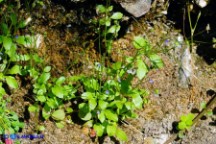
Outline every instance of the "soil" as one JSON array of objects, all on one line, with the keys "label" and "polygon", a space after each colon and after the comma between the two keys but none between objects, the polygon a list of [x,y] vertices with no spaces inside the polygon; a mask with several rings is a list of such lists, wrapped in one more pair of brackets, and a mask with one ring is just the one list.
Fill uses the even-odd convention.
[{"label": "soil", "polygon": [[[180,57],[184,48],[186,47],[186,42],[180,40],[184,37],[183,31],[176,25],[177,21],[170,19],[165,13],[171,7],[165,7],[166,3],[162,0],[154,3],[149,13],[142,17],[135,20],[132,18],[124,23],[122,27],[121,36],[114,42],[113,46],[112,61],[116,61],[120,58],[134,54],[130,44],[134,35],[142,35],[149,40],[153,49],[159,53],[163,60],[164,64],[164,68],[151,70],[141,84],[141,87],[149,90],[148,103],[144,105],[144,109],[136,111],[139,116],[135,119],[129,119],[121,123],[122,129],[128,134],[128,141],[124,144],[163,144],[171,136],[176,132],[175,127],[181,116],[190,113],[200,111],[200,102],[208,102],[216,92],[216,68],[215,61],[208,63],[205,60],[206,54],[202,53],[203,58],[197,54],[197,49],[201,44],[196,42],[192,48],[193,72],[191,84],[188,88],[181,88],[179,85],[179,77]],[[57,76],[64,75],[69,76],[81,73],[90,74],[95,62],[99,61],[101,56],[97,50],[94,30],[84,21],[94,15],[94,13],[84,11],[79,7],[74,10],[69,10],[61,4],[45,1],[45,7],[38,7],[38,13],[25,12],[33,18],[31,24],[22,33],[32,32],[42,34],[44,38],[37,52],[45,59],[47,64],[52,66],[52,75]],[[41,133],[44,134],[44,139],[30,140],[20,140],[24,144],[30,143],[47,144],[90,144],[99,143],[108,144],[121,143],[113,138],[108,137],[92,139],[85,133],[86,129],[76,122],[67,125],[62,129],[58,129],[52,121],[41,121],[37,115],[32,114],[26,115],[27,107],[30,103],[24,98],[29,95],[28,90],[28,86],[23,86],[11,95],[12,99],[11,109],[17,112],[25,121],[25,127],[21,133],[28,134],[35,133],[35,128],[37,124],[43,124],[47,128]],[[183,139],[172,142],[174,144],[214,144],[216,140],[215,136],[216,132],[215,115],[201,120],[187,133]],[[211,58],[215,58],[216,56],[212,54]],[[214,37],[213,33],[208,33]],[[138,82],[135,79],[134,83]]]}]

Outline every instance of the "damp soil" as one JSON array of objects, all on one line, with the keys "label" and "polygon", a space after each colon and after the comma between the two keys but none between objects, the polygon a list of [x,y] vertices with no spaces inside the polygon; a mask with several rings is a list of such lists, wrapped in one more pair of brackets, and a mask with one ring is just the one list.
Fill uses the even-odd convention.
[{"label": "damp soil", "polygon": [[[137,19],[131,18],[127,21],[123,22],[121,34],[114,42],[110,63],[122,59],[122,57],[133,55],[133,50],[131,46],[132,40],[135,35],[142,35],[149,40],[153,49],[159,53],[163,60],[164,64],[164,68],[151,70],[141,84],[141,87],[148,89],[151,93],[148,97],[148,102],[142,110],[137,110],[138,118],[134,119],[128,119],[121,123],[121,128],[128,134],[128,141],[124,144],[162,144],[171,136],[176,132],[174,128],[182,115],[199,111],[201,102],[208,102],[216,92],[216,80],[215,49],[210,40],[202,39],[208,44],[204,45],[198,42],[201,38],[197,38],[192,50],[193,68],[193,72],[191,86],[187,89],[179,87],[179,77],[178,72],[180,65],[180,61],[179,57],[186,46],[180,39],[185,36],[180,26],[183,22],[175,19],[178,15],[182,16],[182,13],[171,13],[178,7],[180,10],[182,5],[165,7],[166,3],[162,0],[155,3],[149,13],[142,17]],[[96,37],[92,27],[86,21],[95,16],[94,5],[90,5],[88,9],[82,5],[71,9],[60,3],[54,3],[46,0],[45,7],[37,7],[38,13],[30,12],[26,11],[25,14],[31,16],[33,19],[30,25],[20,33],[28,33],[41,34],[45,37],[38,50],[39,55],[44,58],[47,64],[52,66],[52,76],[58,76],[62,75],[69,76],[82,73],[90,74],[95,62],[99,61],[101,56],[97,49]],[[75,120],[73,124],[68,124],[62,129],[58,129],[52,121],[42,121],[38,115],[27,113],[27,107],[30,101],[25,98],[30,97],[28,84],[11,94],[12,100],[10,107],[22,117],[25,123],[25,127],[21,133],[29,134],[36,133],[35,128],[38,124],[43,124],[47,128],[42,133],[45,139],[29,140],[21,140],[21,143],[56,144],[90,144],[99,143],[108,144],[121,143],[116,140],[107,136],[97,139],[91,139],[75,116]],[[173,144],[214,144],[216,140],[215,136],[216,132],[215,115],[201,120],[186,134],[184,138],[173,142]],[[198,28],[203,30],[205,34],[212,38],[216,35],[214,30],[213,23],[209,22],[212,27],[212,31],[206,32],[204,26]],[[208,19],[215,18],[215,13],[208,17]],[[209,49],[199,48],[207,45]],[[201,23],[207,17],[203,17]],[[138,81],[136,80],[132,83],[136,84]],[[164,14],[167,10],[168,14]],[[187,33],[190,30],[186,29]]]}]

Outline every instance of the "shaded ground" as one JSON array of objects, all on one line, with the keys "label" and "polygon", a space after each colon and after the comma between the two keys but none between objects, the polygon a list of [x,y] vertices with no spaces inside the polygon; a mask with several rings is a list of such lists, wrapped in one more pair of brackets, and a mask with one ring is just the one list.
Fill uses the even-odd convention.
[{"label": "shaded ground", "polygon": [[[149,103],[145,105],[144,110],[138,110],[139,118],[125,121],[121,126],[126,132],[129,139],[128,144],[152,144],[156,143],[161,144],[171,136],[173,129],[173,122],[179,121],[181,115],[189,113],[192,109],[199,108],[200,102],[207,101],[211,98],[207,93],[208,90],[216,91],[216,68],[215,64],[211,65],[206,64],[194,51],[193,55],[193,80],[191,88],[183,89],[178,86],[179,80],[178,70],[180,65],[180,56],[185,47],[185,43],[179,40],[182,36],[180,30],[176,30],[172,22],[166,19],[166,16],[162,12],[164,8],[161,1],[145,16],[131,23],[128,23],[128,27],[123,27],[128,32],[114,43],[113,49],[117,52],[112,54],[112,59],[115,61],[124,56],[130,55],[132,51],[130,47],[133,36],[138,35],[144,35],[150,42],[155,51],[159,52],[165,64],[164,68],[150,71],[141,86],[150,90]],[[67,76],[83,72],[87,74],[91,72],[94,62],[99,61],[100,56],[96,50],[92,32],[88,29],[84,22],[79,23],[80,18],[76,11],[67,11],[60,5],[47,4],[46,9],[40,9],[39,14],[33,14],[33,22],[27,30],[44,35],[44,39],[39,50],[39,54],[45,58],[46,62],[53,67],[52,73],[54,76],[67,75]],[[47,127],[43,133],[45,138],[41,140],[22,140],[21,143],[72,144],[102,143],[106,144],[117,143],[116,141],[107,137],[103,139],[97,139],[93,140],[87,135],[85,135],[84,129],[78,124],[67,125],[64,129],[59,129],[50,121],[41,122],[36,115],[30,113],[30,119],[26,122],[26,126],[21,133],[30,134],[34,133],[34,128],[38,123],[42,123]],[[213,144],[216,139],[215,135],[216,129],[214,122],[215,119],[208,118],[199,122],[194,129],[188,133],[184,139],[173,143],[209,144]],[[29,104],[22,96],[28,95],[27,86],[12,95],[13,104],[11,107],[24,117],[25,106]]]}]

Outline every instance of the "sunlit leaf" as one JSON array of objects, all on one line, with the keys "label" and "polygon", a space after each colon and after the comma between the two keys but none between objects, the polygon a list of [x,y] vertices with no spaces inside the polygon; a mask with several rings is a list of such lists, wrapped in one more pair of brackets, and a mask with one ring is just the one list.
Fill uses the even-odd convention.
[{"label": "sunlit leaf", "polygon": [[103,135],[104,131],[104,126],[98,123],[96,125],[95,123],[93,127],[97,134],[98,137],[99,135],[99,137]]},{"label": "sunlit leaf", "polygon": [[105,116],[104,111],[102,111],[98,114],[98,118],[102,124],[105,120]]},{"label": "sunlit leaf", "polygon": [[118,33],[119,29],[120,31],[120,26],[118,25],[114,25],[112,26],[108,29],[108,33],[110,33],[114,34]]},{"label": "sunlit leaf", "polygon": [[34,105],[30,105],[28,108],[28,111],[31,112],[37,112],[38,110],[38,106]]},{"label": "sunlit leaf", "polygon": [[21,74],[21,66],[17,65],[15,65],[7,71],[7,74]]},{"label": "sunlit leaf", "polygon": [[115,112],[111,110],[107,109],[105,110],[104,111],[105,115],[107,119],[117,122],[118,121],[118,117],[116,113],[117,112]]},{"label": "sunlit leaf", "polygon": [[117,12],[113,13],[113,15],[111,17],[111,19],[116,19],[114,20],[122,19],[123,15],[121,12]]},{"label": "sunlit leaf", "polygon": [[134,47],[138,49],[143,48],[146,46],[146,40],[141,36],[137,36],[133,38],[135,39],[134,40],[133,43]]},{"label": "sunlit leaf", "polygon": [[154,67],[158,68],[162,68],[164,64],[163,63],[162,59],[157,55],[155,54],[151,54],[150,56],[149,54],[149,59],[150,59],[154,66]]},{"label": "sunlit leaf", "polygon": [[42,70],[47,73],[50,72],[51,68],[51,66],[47,66]]},{"label": "sunlit leaf", "polygon": [[66,79],[64,76],[62,76],[58,78],[56,82],[57,85],[59,85],[63,84]]},{"label": "sunlit leaf", "polygon": [[187,128],[187,126],[185,122],[181,122],[177,124],[179,125],[177,126],[179,130],[183,130]]},{"label": "sunlit leaf", "polygon": [[136,108],[142,108],[143,101],[140,95],[138,94],[134,94],[132,97],[132,101]]},{"label": "sunlit leaf", "polygon": [[91,99],[87,102],[89,102],[89,106],[90,110],[94,110],[97,105],[97,103],[95,99]]},{"label": "sunlit leaf", "polygon": [[6,50],[10,50],[12,45],[12,39],[8,37],[3,37],[3,45]]},{"label": "sunlit leaf", "polygon": [[137,71],[137,76],[140,80],[144,78],[146,75],[148,71],[148,69],[146,65],[141,58],[138,58],[137,61],[137,68],[138,66]]},{"label": "sunlit leaf", "polygon": [[42,73],[40,77],[38,79],[38,83],[43,84],[45,84],[49,79],[51,75],[49,74],[51,73]]},{"label": "sunlit leaf", "polygon": [[10,87],[15,89],[18,88],[18,84],[15,78],[11,76],[6,76],[5,79],[6,77],[6,82],[9,86]]},{"label": "sunlit leaf", "polygon": [[38,96],[37,95],[37,100],[38,100],[43,103],[44,102],[46,101],[46,97],[42,95]]},{"label": "sunlit leaf", "polygon": [[57,122],[55,123],[57,127],[61,129],[62,128],[64,128],[65,124],[65,122],[63,121],[59,121],[61,122]]},{"label": "sunlit leaf", "polygon": [[51,116],[52,116],[53,119],[58,120],[64,120],[65,116],[65,113],[63,109],[59,109],[55,111],[54,111]]},{"label": "sunlit leaf", "polygon": [[116,135],[117,127],[116,125],[107,125],[106,129],[107,127],[107,132],[108,136],[115,136]]},{"label": "sunlit leaf", "polygon": [[117,139],[119,139],[121,141],[127,141],[128,139],[126,133],[122,130],[118,128],[117,127],[116,135]]},{"label": "sunlit leaf", "polygon": [[83,94],[82,92],[81,98],[84,99],[93,99],[94,93],[88,92],[84,92]]},{"label": "sunlit leaf", "polygon": [[53,87],[52,88],[52,93],[58,97],[61,98],[65,97],[64,96],[64,88],[62,86],[56,85]]},{"label": "sunlit leaf", "polygon": [[108,102],[101,100],[99,100],[98,105],[99,109],[103,110],[104,108],[105,110],[108,104]]},{"label": "sunlit leaf", "polygon": [[0,99],[2,95],[6,94],[5,90],[2,86],[2,82],[0,82]]}]

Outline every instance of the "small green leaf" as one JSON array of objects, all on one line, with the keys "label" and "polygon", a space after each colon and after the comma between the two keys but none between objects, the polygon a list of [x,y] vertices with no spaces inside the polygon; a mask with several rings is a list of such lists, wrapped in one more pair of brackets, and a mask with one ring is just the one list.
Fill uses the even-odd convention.
[{"label": "small green leaf", "polygon": [[146,41],[142,36],[136,36],[135,38],[134,36],[133,44],[136,49],[145,48],[147,42]]},{"label": "small green leaf", "polygon": [[122,19],[123,15],[121,12],[117,12],[113,13],[113,15],[111,17],[111,19],[113,19],[117,20]]},{"label": "small green leaf", "polygon": [[81,117],[82,120],[87,121],[91,119],[92,118],[92,114],[90,112],[88,113],[83,117]]},{"label": "small green leaf", "polygon": [[2,95],[6,94],[5,90],[2,86],[2,82],[0,82],[0,99]]},{"label": "small green leaf", "polygon": [[31,112],[37,112],[39,110],[38,106],[34,105],[30,105],[28,108],[28,111]]},{"label": "small green leaf", "polygon": [[84,122],[84,126],[91,127],[93,127],[93,120],[90,120],[85,123]]},{"label": "small green leaf", "polygon": [[108,102],[101,100],[99,100],[98,105],[99,109],[103,110],[106,109],[107,105],[108,107]]},{"label": "small green leaf", "polygon": [[128,139],[126,133],[122,130],[118,128],[117,127],[116,135],[117,139],[119,139],[121,141],[127,141]]},{"label": "small green leaf", "polygon": [[150,56],[149,54],[149,58],[152,63],[153,63],[154,67],[158,68],[162,68],[164,64],[163,63],[162,59],[160,58],[161,57],[155,54],[151,54]]},{"label": "small green leaf", "polygon": [[107,128],[107,132],[108,136],[115,136],[116,135],[117,127],[116,125],[108,125]]},{"label": "small green leaf", "polygon": [[184,123],[188,126],[192,126],[193,125],[193,121],[192,120],[188,120]]},{"label": "small green leaf", "polygon": [[147,67],[141,58],[138,58],[137,61],[137,68],[138,66],[137,72],[137,76],[140,80],[144,78],[146,75],[148,71],[148,68]]},{"label": "small green leaf", "polygon": [[187,116],[186,115],[182,115],[180,119],[182,122],[188,121],[187,120]]},{"label": "small green leaf", "polygon": [[104,111],[102,111],[98,114],[98,118],[102,124],[105,120],[105,116]]},{"label": "small green leaf", "polygon": [[65,124],[65,122],[63,121],[59,121],[61,122],[57,122],[55,123],[57,127],[61,129],[62,128],[64,128]]},{"label": "small green leaf", "polygon": [[91,99],[87,102],[89,102],[89,106],[90,110],[94,110],[97,105],[97,103],[95,99]]},{"label": "small green leaf", "polygon": [[132,101],[136,108],[142,108],[143,101],[140,95],[138,94],[134,94],[132,97]]},{"label": "small green leaf", "polygon": [[67,113],[72,113],[73,111],[74,110],[70,107],[67,107],[66,110]]},{"label": "small green leaf", "polygon": [[83,94],[82,92],[81,98],[85,100],[86,99],[93,99],[95,94],[90,92],[84,92]]},{"label": "small green leaf", "polygon": [[18,84],[15,78],[11,76],[5,76],[6,80],[6,82],[9,86],[10,87],[15,89],[18,88]]},{"label": "small green leaf", "polygon": [[107,8],[108,12],[109,12],[113,10],[113,6],[110,6]]},{"label": "small green leaf", "polygon": [[56,85],[53,87],[52,86],[52,90],[51,88],[53,94],[57,96],[59,98],[63,98],[64,96],[64,88],[62,86]]},{"label": "small green leaf", "polygon": [[120,31],[120,26],[118,25],[114,25],[110,27],[107,32],[110,33],[114,34],[118,33],[119,29]]},{"label": "small green leaf", "polygon": [[17,65],[15,65],[7,71],[7,74],[21,74],[21,66]]},{"label": "small green leaf", "polygon": [[83,120],[87,121],[91,119],[92,117],[92,115],[90,111],[89,105],[85,103],[80,103],[82,104],[79,104],[78,108],[79,106],[79,117]]},{"label": "small green leaf", "polygon": [[96,7],[96,11],[99,13],[105,13],[106,11],[106,7],[102,5],[97,5]]},{"label": "small green leaf", "polygon": [[42,70],[47,73],[50,72],[51,68],[51,66],[47,66]]},{"label": "small green leaf", "polygon": [[10,50],[12,45],[12,39],[8,37],[3,37],[3,45],[6,50]]},{"label": "small green leaf", "polygon": [[98,137],[99,135],[99,137],[103,135],[104,131],[104,126],[98,123],[96,125],[95,123],[93,127],[97,134]]},{"label": "small green leaf", "polygon": [[65,114],[64,110],[60,109],[59,109],[55,111],[54,111],[51,116],[52,116],[53,119],[58,120],[64,120],[65,116]]},{"label": "small green leaf", "polygon": [[45,84],[49,79],[51,75],[49,74],[51,73],[42,73],[40,77],[38,79],[38,83],[41,84]]},{"label": "small green leaf", "polygon": [[113,64],[112,63],[112,67],[115,71],[116,70],[122,69],[121,68],[122,63],[121,62],[117,62]]},{"label": "small green leaf", "polygon": [[26,46],[26,40],[25,36],[17,36],[15,39],[16,43],[17,43],[24,46],[25,44]]},{"label": "small green leaf", "polygon": [[57,85],[60,85],[64,83],[66,79],[64,76],[62,76],[58,78],[56,82]]},{"label": "small green leaf", "polygon": [[37,95],[37,99],[41,102],[44,103],[46,101],[46,97],[42,95],[38,96]]},{"label": "small green leaf", "polygon": [[45,105],[42,110],[42,115],[45,120],[47,120],[50,116],[50,108],[49,107]]},{"label": "small green leaf", "polygon": [[183,130],[187,128],[187,126],[185,122],[181,122],[177,124],[179,125],[176,127],[180,130]]},{"label": "small green leaf", "polygon": [[115,112],[111,110],[107,109],[105,110],[104,110],[106,118],[115,122],[119,121],[118,120],[118,117],[116,113],[117,112]]}]

